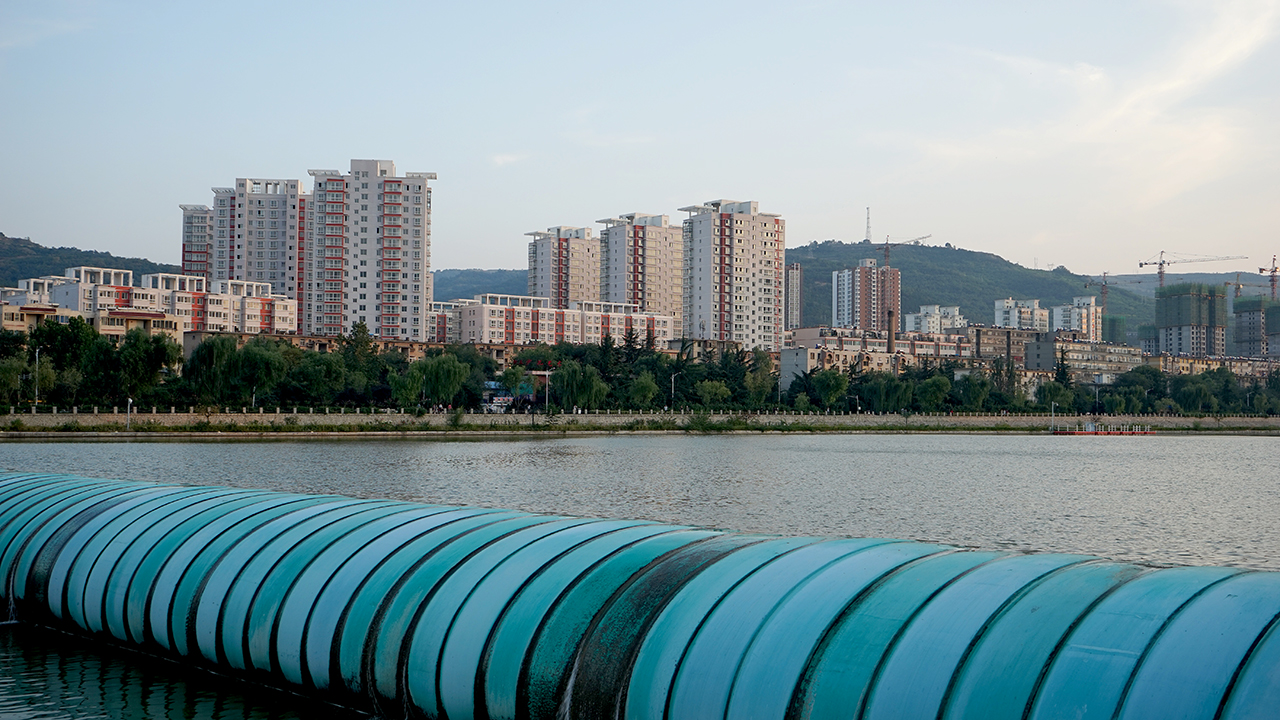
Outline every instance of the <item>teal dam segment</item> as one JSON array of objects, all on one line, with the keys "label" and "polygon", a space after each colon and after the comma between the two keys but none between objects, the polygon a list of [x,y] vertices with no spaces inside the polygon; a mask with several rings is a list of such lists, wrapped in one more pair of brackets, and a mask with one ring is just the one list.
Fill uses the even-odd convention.
[{"label": "teal dam segment", "polygon": [[1083,718],[1280,718],[1280,573],[1201,567],[1159,569],[1077,555],[993,552],[890,539],[782,538],[635,521],[546,516],[514,511],[220,488],[149,484],[46,474],[0,474],[0,592],[14,620],[60,626],[394,717],[520,719],[580,718],[841,720],[884,718],[1078,719]]}]

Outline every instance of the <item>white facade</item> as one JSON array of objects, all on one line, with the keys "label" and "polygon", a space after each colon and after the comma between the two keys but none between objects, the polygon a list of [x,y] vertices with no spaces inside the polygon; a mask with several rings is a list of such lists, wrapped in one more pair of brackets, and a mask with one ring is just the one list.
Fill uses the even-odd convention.
[{"label": "white facade", "polygon": [[601,300],[601,242],[594,238],[591,228],[556,226],[543,231],[525,233],[532,238],[528,246],[528,292],[530,296],[549,298],[553,308],[567,309],[572,302]]},{"label": "white facade", "polygon": [[314,185],[307,221],[303,326],[306,334],[335,336],[348,333],[357,322],[364,322],[373,336],[383,339],[423,340],[428,336],[427,317],[432,299],[430,260],[431,181],[437,174],[414,172],[397,175],[394,162],[386,160],[352,160],[349,174],[333,170],[310,170]]},{"label": "white facade", "polygon": [[601,234],[601,301],[635,304],[644,311],[681,318],[682,310],[683,237],[681,228],[670,225],[668,216],[633,213],[596,221],[607,226]]},{"label": "white facade", "polygon": [[651,334],[655,345],[664,344],[674,338],[678,328],[674,317],[643,312],[635,305],[603,302],[574,302],[570,308],[554,308],[548,298],[543,297],[494,294],[476,295],[474,303],[456,308],[461,342],[472,344],[600,343],[607,334],[619,345],[627,329],[634,330],[643,344]]},{"label": "white facade", "polygon": [[179,205],[183,213],[182,228],[182,273],[189,275],[198,275],[208,278],[212,265],[215,222],[214,212],[208,205]]},{"label": "white facade", "polygon": [[699,340],[737,341],[744,347],[778,351],[783,345],[783,320],[785,221],[776,214],[760,213],[756,201],[716,200],[680,209],[691,214],[683,223],[684,261],[683,337]]},{"label": "white facade", "polygon": [[271,284],[242,281],[208,281],[201,275],[158,273],[143,275],[135,287],[132,271],[81,266],[65,269],[64,276],[22,280],[21,285],[29,289],[26,298],[36,303],[52,305],[84,317],[102,333],[121,335],[129,328],[139,326],[149,330],[162,330],[181,340],[182,333],[197,331],[268,333],[295,333],[297,326],[296,300],[274,293]]},{"label": "white facade", "polygon": [[1082,333],[1082,338],[1090,342],[1100,342],[1102,338],[1102,307],[1096,304],[1095,296],[1078,296],[1073,298],[1072,304],[1068,305],[1053,306],[1049,308],[1050,320],[1050,329],[1055,330],[1074,330]]},{"label": "white facade", "polygon": [[1011,298],[994,300],[994,326],[999,327],[1032,330],[1039,332],[1047,332],[1049,328],[1049,310],[1045,308],[1040,308],[1038,299],[1016,301]]},{"label": "white facade", "polygon": [[967,327],[968,323],[961,313],[958,306],[921,305],[919,313],[908,313],[903,316],[904,322],[903,331],[909,333],[942,333],[950,329],[962,328]]}]

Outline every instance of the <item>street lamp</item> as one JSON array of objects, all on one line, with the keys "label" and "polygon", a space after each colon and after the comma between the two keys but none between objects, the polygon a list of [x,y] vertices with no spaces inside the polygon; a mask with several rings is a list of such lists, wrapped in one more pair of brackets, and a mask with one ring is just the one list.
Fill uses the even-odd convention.
[{"label": "street lamp", "polygon": [[129,431],[131,430],[131,409],[133,400],[130,396],[128,399],[127,397],[126,420],[126,430]]},{"label": "street lamp", "polygon": [[40,348],[36,346],[35,353],[35,362],[34,387],[34,402],[38,407],[39,401],[39,382],[40,378],[39,367],[39,360]]},{"label": "street lamp", "polygon": [[1057,403],[1051,400],[1051,421],[1050,430],[1051,432],[1055,430],[1055,410]]},{"label": "street lamp", "polygon": [[671,408],[674,412],[674,390],[675,380],[677,376],[682,374],[683,371],[677,371],[671,375],[670,381],[671,385]]}]

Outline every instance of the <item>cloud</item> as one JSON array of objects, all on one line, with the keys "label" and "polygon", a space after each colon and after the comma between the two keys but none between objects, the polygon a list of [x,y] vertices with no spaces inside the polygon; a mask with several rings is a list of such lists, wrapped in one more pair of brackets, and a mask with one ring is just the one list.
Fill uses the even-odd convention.
[{"label": "cloud", "polygon": [[[0,4],[0,50],[33,46],[47,39],[84,30],[89,24],[83,2],[41,4],[13,3]],[[20,9],[29,11],[38,10],[47,15],[42,17],[17,15]]]},{"label": "cloud", "polygon": [[975,50],[973,54],[991,60],[1010,73],[1035,83],[1057,82],[1074,95],[1068,109],[1057,116],[1037,123],[1000,127],[973,138],[920,137],[916,144],[927,162],[937,162],[963,172],[983,163],[1053,172],[1052,167],[1092,178],[1093,188],[1124,199],[1138,208],[1151,208],[1230,174],[1254,156],[1266,131],[1246,110],[1229,106],[1209,107],[1191,102],[1213,82],[1241,65],[1274,38],[1280,13],[1277,1],[1246,0],[1213,4],[1213,16],[1203,29],[1177,48],[1156,70],[1129,81],[1116,80],[1106,69],[1085,63],[1060,64]]}]

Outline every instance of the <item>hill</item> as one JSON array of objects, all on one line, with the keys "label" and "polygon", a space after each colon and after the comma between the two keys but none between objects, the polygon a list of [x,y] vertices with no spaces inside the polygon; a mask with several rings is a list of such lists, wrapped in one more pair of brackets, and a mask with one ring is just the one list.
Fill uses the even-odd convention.
[{"label": "hill", "polygon": [[[901,271],[902,313],[916,312],[920,305],[958,306],[969,322],[990,324],[993,320],[993,302],[1000,298],[1039,299],[1042,307],[1069,303],[1074,296],[1101,295],[1097,288],[1085,288],[1088,276],[1074,274],[1061,266],[1051,271],[1029,269],[992,254],[945,246],[908,245],[891,248],[890,265]],[[831,272],[855,266],[860,260],[870,258],[884,262],[883,245],[865,242],[852,243],[830,240],[787,249],[786,263],[800,262],[804,270],[802,320],[804,326],[828,325],[831,319]],[[1154,302],[1114,286],[1108,296],[1108,314],[1124,316],[1129,329],[1154,321]]]},{"label": "hill", "polygon": [[141,258],[129,258],[116,256],[110,253],[65,247],[50,248],[37,244],[26,238],[12,238],[0,233],[0,286],[13,287],[21,279],[52,275],[61,275],[67,267],[86,266],[133,270],[136,279],[143,274],[159,272],[177,273],[181,271],[179,266],[157,263]]},{"label": "hill", "polygon": [[495,293],[521,295],[527,294],[527,270],[483,269],[444,269],[433,272],[434,289],[433,296],[436,301],[445,301],[457,299],[469,299],[478,294],[485,293]]}]

